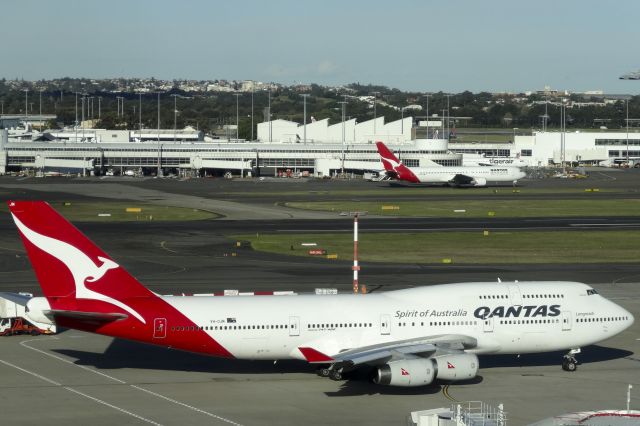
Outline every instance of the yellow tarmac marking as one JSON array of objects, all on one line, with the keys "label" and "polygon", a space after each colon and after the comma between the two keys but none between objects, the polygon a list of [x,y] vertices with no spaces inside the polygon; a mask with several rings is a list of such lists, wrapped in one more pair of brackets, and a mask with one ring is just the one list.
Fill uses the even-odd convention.
[{"label": "yellow tarmac marking", "polygon": [[443,395],[448,399],[454,402],[461,402],[449,394],[449,389],[450,385],[445,385],[444,387],[443,385],[442,391]]}]

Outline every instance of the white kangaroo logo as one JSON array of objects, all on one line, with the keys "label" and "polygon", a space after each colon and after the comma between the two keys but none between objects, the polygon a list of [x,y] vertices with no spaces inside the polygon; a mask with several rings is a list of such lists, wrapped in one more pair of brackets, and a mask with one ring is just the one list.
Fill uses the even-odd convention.
[{"label": "white kangaroo logo", "polygon": [[14,220],[17,226],[24,236],[33,244],[42,250],[53,256],[63,263],[69,270],[73,277],[76,289],[76,298],[81,299],[99,300],[107,302],[119,307],[133,315],[143,323],[146,323],[143,317],[134,310],[121,302],[110,297],[89,289],[85,285],[85,281],[91,282],[95,282],[99,280],[105,275],[108,270],[118,268],[118,264],[109,259],[99,256],[97,259],[103,263],[98,267],[93,260],[80,250],[73,246],[67,243],[38,233],[30,229],[21,222],[16,216],[12,214]]},{"label": "white kangaroo logo", "polygon": [[388,162],[391,167],[394,171],[395,170],[403,163],[400,163],[392,159],[384,157],[381,157],[382,160]]}]

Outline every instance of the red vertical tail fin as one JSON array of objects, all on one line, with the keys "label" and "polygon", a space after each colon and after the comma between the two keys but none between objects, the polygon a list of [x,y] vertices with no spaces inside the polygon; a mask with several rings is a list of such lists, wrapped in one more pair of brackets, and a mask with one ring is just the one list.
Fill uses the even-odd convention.
[{"label": "red vertical tail fin", "polygon": [[420,182],[417,176],[396,157],[390,149],[382,142],[379,141],[375,144],[380,155],[382,164],[389,175],[398,179],[416,183]]},{"label": "red vertical tail fin", "polygon": [[[8,201],[9,207],[30,259],[43,292],[53,309],[89,310],[98,312],[113,311],[113,308],[100,303],[96,305],[94,301],[106,302],[123,310],[127,315],[132,316],[144,323],[146,322],[141,314],[122,301],[127,299],[153,296],[153,294],[113,260],[76,228],[52,208],[48,203],[40,201]],[[80,299],[87,301],[79,304]]]}]

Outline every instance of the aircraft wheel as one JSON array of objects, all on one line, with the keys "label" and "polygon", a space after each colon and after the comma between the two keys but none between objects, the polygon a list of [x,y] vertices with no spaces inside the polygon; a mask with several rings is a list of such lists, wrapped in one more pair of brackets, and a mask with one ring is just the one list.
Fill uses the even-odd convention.
[{"label": "aircraft wheel", "polygon": [[336,370],[332,370],[330,373],[330,378],[335,381],[339,381],[342,380],[342,376],[341,372]]},{"label": "aircraft wheel", "polygon": [[571,360],[564,360],[562,366],[563,370],[571,372],[573,372],[577,370],[577,364],[575,361]]},{"label": "aircraft wheel", "polygon": [[329,377],[331,372],[329,368],[323,368],[318,370],[318,374],[322,377]]}]

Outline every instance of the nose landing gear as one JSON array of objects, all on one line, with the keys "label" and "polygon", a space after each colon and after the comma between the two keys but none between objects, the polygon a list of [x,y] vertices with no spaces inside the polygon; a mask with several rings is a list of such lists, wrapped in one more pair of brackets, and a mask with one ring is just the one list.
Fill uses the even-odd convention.
[{"label": "nose landing gear", "polygon": [[577,358],[576,360],[575,355],[581,352],[580,347],[575,349],[571,349],[568,353],[564,355],[562,363],[562,369],[571,372],[576,371],[578,363]]}]

